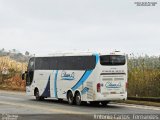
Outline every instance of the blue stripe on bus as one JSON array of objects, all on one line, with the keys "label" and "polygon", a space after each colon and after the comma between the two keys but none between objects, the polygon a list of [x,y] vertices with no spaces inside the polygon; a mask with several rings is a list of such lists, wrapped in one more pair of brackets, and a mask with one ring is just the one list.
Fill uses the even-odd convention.
[{"label": "blue stripe on bus", "polygon": [[89,70],[85,71],[85,72],[79,81],[71,88],[73,91],[80,87],[86,80],[90,75],[93,70]]},{"label": "blue stripe on bus", "polygon": [[41,96],[46,97],[50,97],[50,76],[49,76],[47,84],[44,91]]},{"label": "blue stripe on bus", "polygon": [[55,74],[54,81],[54,97],[58,98],[57,97],[57,81],[58,71],[57,69]]},{"label": "blue stripe on bus", "polygon": [[96,57],[96,66],[99,60],[99,55],[98,54],[94,54]]},{"label": "blue stripe on bus", "polygon": [[82,95],[87,93],[89,90],[88,86],[87,88],[86,86],[81,92]]},{"label": "blue stripe on bus", "polygon": [[[79,81],[71,88],[73,91],[80,87],[88,78],[92,72],[94,70],[89,70],[85,71],[85,72]],[[99,60],[99,55],[98,54],[94,54],[96,57],[96,66]]]}]

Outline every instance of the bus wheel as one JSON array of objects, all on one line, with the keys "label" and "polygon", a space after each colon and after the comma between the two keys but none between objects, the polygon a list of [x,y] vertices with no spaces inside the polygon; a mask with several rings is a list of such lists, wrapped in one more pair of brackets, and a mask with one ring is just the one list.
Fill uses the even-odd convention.
[{"label": "bus wheel", "polygon": [[44,99],[44,97],[39,96],[39,90],[37,88],[35,91],[35,96],[37,101],[45,100]]},{"label": "bus wheel", "polygon": [[73,95],[71,91],[69,91],[67,95],[67,99],[69,104],[72,105],[74,103],[74,99]]},{"label": "bus wheel", "polygon": [[62,101],[64,100],[59,98],[58,101],[60,102],[64,102]]},{"label": "bus wheel", "polygon": [[37,88],[35,91],[35,97],[38,102],[40,100],[39,91]]},{"label": "bus wheel", "polygon": [[101,101],[102,106],[105,106],[103,107],[108,106],[106,105],[110,102],[108,101]]},{"label": "bus wheel", "polygon": [[79,92],[77,92],[75,96],[75,99],[76,105],[81,105],[82,101],[81,100],[81,96]]}]

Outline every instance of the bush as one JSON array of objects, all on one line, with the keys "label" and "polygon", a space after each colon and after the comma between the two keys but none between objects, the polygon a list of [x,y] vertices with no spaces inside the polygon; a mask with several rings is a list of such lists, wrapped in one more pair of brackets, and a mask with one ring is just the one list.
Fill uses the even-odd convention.
[{"label": "bush", "polygon": [[128,65],[128,70],[129,68],[128,75],[128,96],[132,96],[147,97],[160,97],[160,58],[158,57],[153,56],[149,57],[150,56],[138,57],[133,56],[129,58]]}]

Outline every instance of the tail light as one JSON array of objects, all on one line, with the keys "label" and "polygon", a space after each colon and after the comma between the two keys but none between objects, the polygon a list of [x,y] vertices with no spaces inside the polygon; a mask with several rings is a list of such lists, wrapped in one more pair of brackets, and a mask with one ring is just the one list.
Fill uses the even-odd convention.
[{"label": "tail light", "polygon": [[101,84],[99,82],[97,85],[97,92],[100,92],[101,90]]}]

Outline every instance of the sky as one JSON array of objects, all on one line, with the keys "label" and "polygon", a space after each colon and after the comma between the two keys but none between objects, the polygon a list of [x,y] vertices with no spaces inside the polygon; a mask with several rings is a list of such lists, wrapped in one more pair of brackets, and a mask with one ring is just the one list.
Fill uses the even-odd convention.
[{"label": "sky", "polygon": [[[88,50],[93,51],[106,51],[119,50],[128,54],[132,53],[139,54],[160,55],[160,0],[149,0],[152,1],[156,1],[157,2],[156,6],[137,6],[133,3],[138,0],[0,0],[0,49],[4,48],[8,50],[16,49],[22,52],[28,51],[33,54],[40,55],[48,54],[53,53],[58,51],[62,52],[71,51],[84,51]],[[140,1],[148,1],[146,0],[139,0]]]}]

